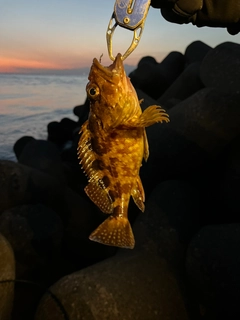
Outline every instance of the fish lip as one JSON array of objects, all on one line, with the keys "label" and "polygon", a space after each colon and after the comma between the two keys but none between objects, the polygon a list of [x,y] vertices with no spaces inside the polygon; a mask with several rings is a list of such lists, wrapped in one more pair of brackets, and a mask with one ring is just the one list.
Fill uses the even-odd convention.
[{"label": "fish lip", "polygon": [[98,69],[104,72],[106,75],[111,76],[112,76],[113,72],[115,74],[121,74],[123,71],[123,64],[122,55],[119,53],[118,53],[114,61],[111,65],[106,67],[102,65],[101,65],[100,61],[98,61],[95,57],[93,60],[93,65]]}]

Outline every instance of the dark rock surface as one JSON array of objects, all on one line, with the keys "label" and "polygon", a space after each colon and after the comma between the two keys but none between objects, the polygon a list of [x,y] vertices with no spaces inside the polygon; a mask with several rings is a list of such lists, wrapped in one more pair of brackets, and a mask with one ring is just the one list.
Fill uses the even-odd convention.
[{"label": "dark rock surface", "polygon": [[[3,212],[0,216],[0,231],[8,240],[12,246],[15,255],[16,271],[16,277],[17,281],[15,285],[14,311],[13,320],[28,319],[33,319],[34,314],[37,303],[43,293],[45,288],[55,280],[71,270],[68,262],[61,257],[61,249],[63,234],[63,225],[59,216],[54,212],[48,208],[40,204],[34,205],[24,205],[12,208]],[[18,281],[24,278],[24,282]],[[30,304],[25,304],[27,300]]]},{"label": "dark rock surface", "polygon": [[13,147],[13,149],[17,159],[19,159],[20,156],[22,152],[25,147],[30,141],[35,140],[33,137],[29,136],[24,136],[22,137],[16,141]]},{"label": "dark rock surface", "polygon": [[[65,277],[49,289],[60,299],[60,300],[70,320],[81,319],[110,319],[114,320],[123,319],[129,320],[134,318],[140,320],[166,318],[164,319],[180,320],[189,319],[187,315],[183,300],[177,283],[168,268],[164,260],[156,258],[152,253],[132,252],[126,252],[121,256],[114,257],[112,260],[106,260],[101,263]],[[49,295],[43,297],[36,314],[35,320],[46,319],[56,320],[65,319],[59,309]],[[146,276],[146,270],[148,270],[148,276]]]},{"label": "dark rock surface", "polygon": [[206,44],[201,41],[195,41],[190,44],[187,47],[184,54],[186,62],[186,65],[191,65],[192,63],[201,62],[203,62],[202,61],[206,55],[212,48]]},{"label": "dark rock surface", "polygon": [[225,176],[224,174],[222,185],[224,197],[224,202],[225,202],[228,214],[227,217],[227,222],[239,222],[240,220],[239,214],[240,210],[239,193],[240,195],[240,136],[237,136],[227,147],[225,151]]},{"label": "dark rock surface", "polygon": [[90,109],[90,105],[89,100],[87,97],[83,105],[75,106],[73,110],[73,112],[79,119],[79,123],[81,124],[85,122],[87,120]]},{"label": "dark rock surface", "polygon": [[64,171],[59,148],[53,143],[49,141],[41,140],[34,140],[29,141],[23,149],[18,159],[19,163],[39,170],[59,179],[60,181],[64,182]]},{"label": "dark rock surface", "polygon": [[0,233],[0,320],[10,320],[11,318],[13,301],[14,297],[14,284],[15,274],[15,267],[14,254],[11,246],[5,237]]},{"label": "dark rock surface", "polygon": [[180,74],[183,70],[185,62],[184,56],[179,52],[172,52],[160,63],[155,63],[154,59],[145,59],[139,62],[137,69],[133,71],[129,74],[131,81],[135,87],[140,89],[151,97],[155,99],[159,98],[163,93]]},{"label": "dark rock surface", "polygon": [[[24,205],[11,208],[3,212],[0,216],[0,231],[9,241],[15,253],[16,269],[16,277],[19,279],[36,280],[36,274],[38,274],[38,279],[42,282],[48,283],[49,279],[58,278],[56,274],[61,275],[60,271],[55,269],[60,260],[60,252],[63,235],[63,225],[59,216],[52,210],[40,204],[33,205]],[[39,279],[39,274],[42,277]]]},{"label": "dark rock surface", "polygon": [[207,226],[201,229],[192,240],[189,246],[186,259],[186,265],[187,275],[191,284],[196,298],[202,311],[203,319],[215,320],[220,319],[240,319],[240,313],[239,305],[240,289],[240,223],[236,224],[227,224]]},{"label": "dark rock surface", "polygon": [[0,191],[1,195],[0,202],[0,214],[6,210],[24,204],[36,204],[40,203],[56,212],[63,222],[65,227],[62,248],[64,256],[73,259],[72,262],[83,266],[86,262],[90,263],[95,261],[100,257],[110,254],[114,252],[113,248],[99,245],[87,239],[90,233],[103,219],[103,217],[95,206],[83,193],[84,197],[76,193],[58,180],[37,170],[9,161],[0,161]]},{"label": "dark rock surface", "polygon": [[231,93],[233,94],[238,93],[239,95],[240,91],[239,85],[240,83],[240,46],[238,43],[228,42],[224,42],[213,49],[209,51],[202,62],[200,73],[201,80],[206,87],[212,87],[216,88],[221,92]]},{"label": "dark rock surface", "polygon": [[232,95],[221,93],[213,89],[206,88],[199,91],[190,97],[169,110],[170,123],[157,125],[147,128],[147,132],[150,149],[150,157],[141,170],[141,175],[146,191],[164,179],[173,179],[177,178],[186,179],[190,179],[202,174],[208,178],[207,175],[212,167],[211,162],[218,157],[226,146],[235,138],[240,134],[240,128],[239,124],[240,114],[240,94]]},{"label": "dark rock surface", "polygon": [[72,139],[75,132],[76,128],[78,128],[78,123],[72,120],[67,118],[63,118],[60,122],[54,121],[49,123],[47,127],[48,135],[48,140],[54,143],[59,146],[63,145],[63,144]]},{"label": "dark rock surface", "polygon": [[[157,104],[159,104],[168,110],[170,108],[172,99],[178,99],[178,101],[181,101],[188,98],[190,96],[195,93],[199,90],[203,88],[203,85],[200,79],[199,72],[200,67],[200,63],[199,62],[195,62],[186,67],[184,70],[168,89],[165,91],[157,101]],[[168,102],[170,99],[170,107]]]}]

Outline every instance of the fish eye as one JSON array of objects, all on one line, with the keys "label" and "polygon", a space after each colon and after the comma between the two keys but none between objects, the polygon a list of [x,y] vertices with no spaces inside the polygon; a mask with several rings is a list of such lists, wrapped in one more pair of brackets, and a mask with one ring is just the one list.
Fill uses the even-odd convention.
[{"label": "fish eye", "polygon": [[93,96],[96,94],[96,89],[95,88],[91,88],[89,91],[89,94]]},{"label": "fish eye", "polygon": [[87,93],[89,97],[89,98],[96,99],[98,96],[100,92],[99,93],[99,88],[96,86],[92,85],[87,88]]}]

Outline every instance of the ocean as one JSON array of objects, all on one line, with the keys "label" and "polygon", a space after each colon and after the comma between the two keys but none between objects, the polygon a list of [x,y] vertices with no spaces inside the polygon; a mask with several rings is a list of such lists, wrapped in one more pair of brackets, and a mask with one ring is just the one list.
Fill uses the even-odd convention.
[{"label": "ocean", "polygon": [[37,139],[47,139],[47,126],[49,122],[58,121],[65,117],[69,118],[73,120],[79,120],[73,113],[73,108],[77,105],[83,104],[86,98],[85,88],[88,81],[88,75],[75,76],[33,75],[11,74],[0,74],[0,160],[10,160],[17,161],[13,149],[14,143],[20,138],[24,136],[31,136]]}]

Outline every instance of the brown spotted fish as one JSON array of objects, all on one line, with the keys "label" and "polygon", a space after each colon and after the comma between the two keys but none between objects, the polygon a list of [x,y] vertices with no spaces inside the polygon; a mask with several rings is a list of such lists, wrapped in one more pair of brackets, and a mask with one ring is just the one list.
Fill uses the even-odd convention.
[{"label": "brown spotted fish", "polygon": [[88,184],[84,189],[89,198],[105,213],[110,216],[92,232],[89,239],[107,245],[128,248],[133,248],[135,244],[133,233],[128,218],[128,206],[131,195],[139,210],[144,211],[145,194],[139,174],[143,157],[146,161],[149,153],[145,128],[157,122],[169,121],[168,115],[160,106],[152,105],[142,112],[136,92],[125,73],[121,54],[118,54],[113,63],[108,67],[104,67],[95,57],[91,68],[86,89],[87,95],[90,100],[90,111],[88,120],[83,124],[80,131],[81,135],[78,146],[78,154],[82,167],[88,178]]}]

